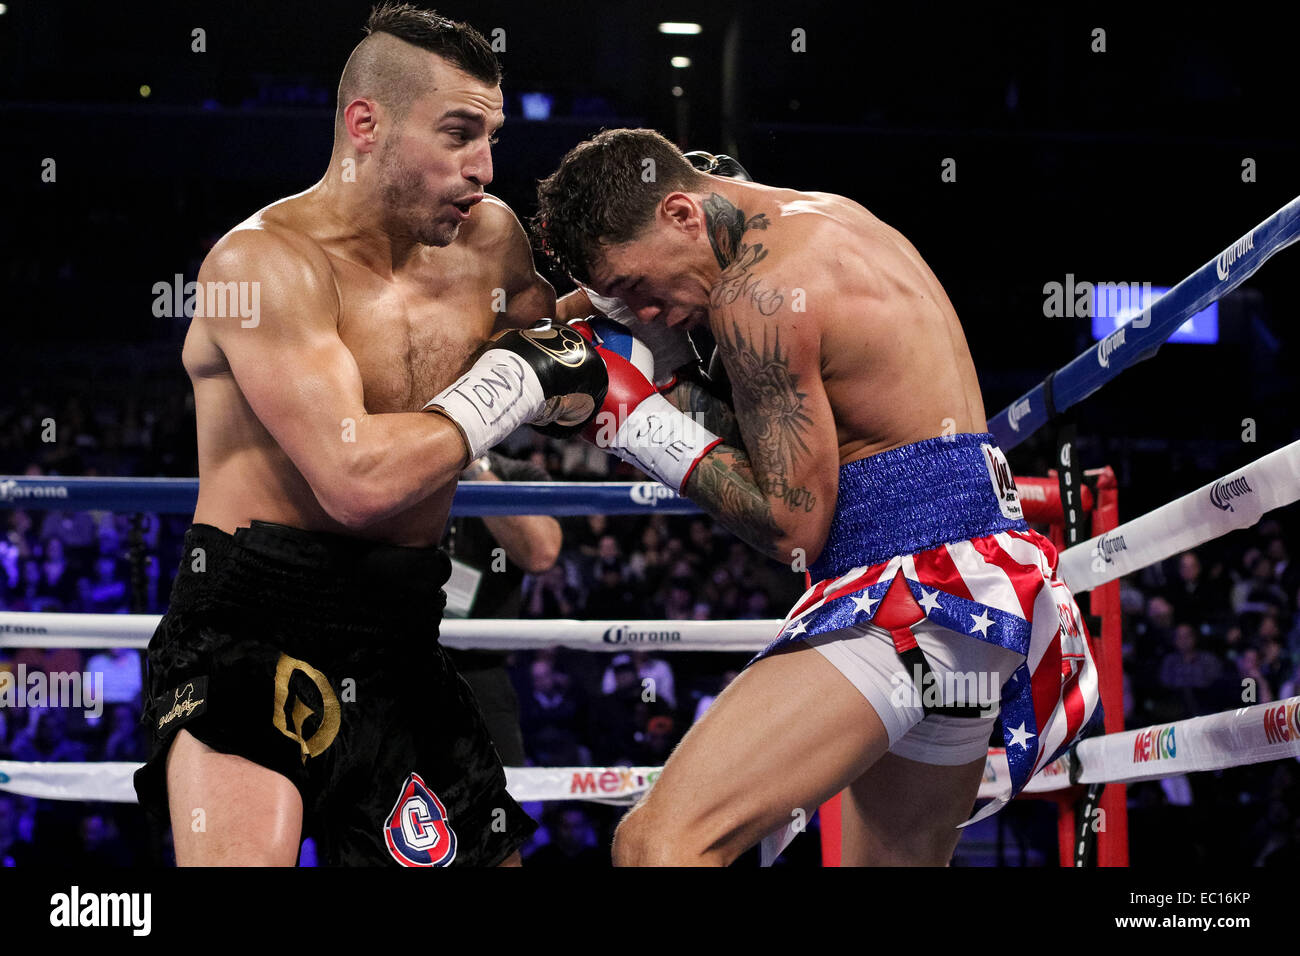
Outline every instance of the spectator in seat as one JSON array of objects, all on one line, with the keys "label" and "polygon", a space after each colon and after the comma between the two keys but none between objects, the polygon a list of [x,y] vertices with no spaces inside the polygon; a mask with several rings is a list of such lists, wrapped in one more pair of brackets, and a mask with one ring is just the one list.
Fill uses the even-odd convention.
[{"label": "spectator in seat", "polygon": [[94,560],[94,578],[83,578],[78,583],[82,608],[87,613],[126,613],[128,605],[127,582],[118,575],[116,559],[109,555],[102,555]]},{"label": "spectator in seat", "polygon": [[664,659],[644,651],[634,651],[626,655],[617,655],[603,676],[602,689],[603,694],[613,694],[619,685],[620,668],[630,662],[641,692],[663,701],[670,708],[676,708],[675,679],[671,665]]},{"label": "spectator in seat", "polygon": [[539,656],[530,665],[530,689],[520,702],[520,720],[527,752],[535,764],[543,766],[561,766],[589,763],[590,757],[574,761],[582,749],[579,734],[583,725],[584,707],[566,675],[556,672],[550,658]]},{"label": "spectator in seat", "polygon": [[544,821],[550,840],[532,853],[526,860],[529,867],[559,867],[604,868],[612,867],[612,861],[608,851],[598,847],[592,826],[581,808],[572,804],[563,804],[546,811]]},{"label": "spectator in seat", "polygon": [[126,704],[139,707],[143,681],[140,652],[130,648],[116,647],[91,656],[86,663],[86,668],[93,680],[98,675],[102,675],[103,699],[105,705]]},{"label": "spectator in seat", "polygon": [[1183,622],[1175,630],[1174,644],[1175,650],[1165,656],[1160,665],[1159,684],[1175,698],[1182,717],[1196,716],[1206,712],[1203,705],[1208,702],[1207,691],[1221,678],[1223,670],[1222,664],[1215,655],[1197,649],[1197,631],[1192,625]]},{"label": "spectator in seat", "polygon": [[62,710],[48,707],[37,716],[34,728],[29,727],[18,734],[12,747],[14,760],[41,762],[81,762],[87,760],[87,749],[83,743],[67,738],[68,718]]}]

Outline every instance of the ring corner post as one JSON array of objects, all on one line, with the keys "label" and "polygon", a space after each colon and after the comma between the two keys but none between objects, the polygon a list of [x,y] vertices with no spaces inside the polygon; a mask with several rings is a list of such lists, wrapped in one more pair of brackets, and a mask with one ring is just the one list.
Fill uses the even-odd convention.
[{"label": "ring corner post", "polygon": [[[1107,734],[1121,733],[1124,728],[1122,654],[1122,615],[1119,580],[1115,579],[1093,590],[1090,597],[1092,612],[1101,619],[1101,636],[1094,649],[1097,659],[1100,697],[1107,705],[1103,727]],[[1098,805],[1105,826],[1097,834],[1097,866],[1129,866],[1129,851],[1126,785],[1117,783],[1107,785]],[[1092,516],[1092,534],[1097,536],[1118,527],[1118,485],[1113,469],[1108,466],[1088,473],[1096,479],[1097,498]]]}]

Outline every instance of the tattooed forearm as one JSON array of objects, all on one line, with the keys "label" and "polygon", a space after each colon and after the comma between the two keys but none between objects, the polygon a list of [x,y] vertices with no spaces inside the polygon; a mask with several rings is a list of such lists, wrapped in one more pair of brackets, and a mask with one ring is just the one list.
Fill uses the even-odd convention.
[{"label": "tattooed forearm", "polygon": [[697,382],[687,380],[679,382],[665,396],[673,405],[719,437],[727,444],[736,448],[744,447],[739,425],[733,410],[724,400],[711,393]]},{"label": "tattooed forearm", "polygon": [[771,316],[784,306],[781,291],[765,285],[759,267],[769,254],[762,243],[746,240],[750,230],[767,230],[769,223],[765,215],[748,216],[724,197],[714,193],[703,203],[712,247],[722,272],[709,297],[717,319],[714,326],[720,356],[731,385],[735,418],[744,446],[720,446],[698,465],[686,491],[738,536],[778,559],[791,536],[781,525],[777,515],[788,515],[785,521],[797,529],[802,516],[813,512],[821,503],[810,487],[797,483],[807,470],[814,422],[806,403],[808,397],[781,346],[780,329],[774,321],[754,323],[755,316]]},{"label": "tattooed forearm", "polygon": [[804,437],[812,427],[812,418],[804,409],[805,393],[799,390],[798,376],[791,372],[788,359],[781,351],[779,329],[773,328],[769,344],[767,326],[763,331],[763,342],[747,340],[739,324],[732,322],[731,333],[723,332],[719,345],[723,352],[732,384],[735,408],[746,410],[742,430],[746,437],[745,447],[752,453],[763,471],[783,479],[794,472],[809,449]]},{"label": "tattooed forearm", "polygon": [[817,504],[817,497],[808,488],[801,486],[790,486],[783,475],[775,475],[759,483],[760,487],[769,499],[778,499],[784,502],[789,511],[801,510],[805,513],[811,513]]},{"label": "tattooed forearm", "polygon": [[784,561],[788,557],[779,545],[785,533],[773,517],[771,503],[755,483],[753,468],[742,450],[720,444],[698,464],[687,483],[686,494],[737,536],[768,556]]}]

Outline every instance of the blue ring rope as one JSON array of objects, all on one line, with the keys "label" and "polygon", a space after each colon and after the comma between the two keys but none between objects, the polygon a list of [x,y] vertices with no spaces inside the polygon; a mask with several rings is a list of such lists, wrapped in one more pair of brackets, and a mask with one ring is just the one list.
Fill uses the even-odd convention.
[{"label": "blue ring rope", "polygon": [[989,419],[988,428],[1004,451],[1016,446],[1046,424],[1054,416],[1083,400],[1131,366],[1152,356],[1187,319],[1240,285],[1274,254],[1300,238],[1300,198],[1295,199],[1247,233],[1146,308],[1131,321],[1085,351],[1050,376],[1054,409],[1047,409],[1045,380]]},{"label": "blue ring rope", "polygon": [[[651,513],[684,514],[700,513],[697,505],[656,482],[588,483],[578,482],[469,482],[460,484],[453,500],[453,516],[482,516],[524,514],[545,514],[553,516],[646,514]],[[109,478],[0,476],[0,510],[7,509],[133,512],[142,511],[172,514],[193,514],[197,499],[198,480],[165,478]]]}]

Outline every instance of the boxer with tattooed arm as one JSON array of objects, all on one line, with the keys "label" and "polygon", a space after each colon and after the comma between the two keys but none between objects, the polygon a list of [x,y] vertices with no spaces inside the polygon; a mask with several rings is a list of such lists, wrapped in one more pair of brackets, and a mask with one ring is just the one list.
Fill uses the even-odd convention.
[{"label": "boxer with tattooed arm", "polygon": [[[824,800],[844,790],[842,852],[845,864],[945,864],[976,799],[993,722],[1001,717],[1010,761],[1017,743],[1030,757],[1012,759],[1014,789],[1061,747],[1035,749],[1038,733],[1067,745],[1101,719],[1086,642],[1073,676],[1059,675],[1033,728],[1023,722],[1030,671],[1079,611],[1056,573],[1056,549],[1024,523],[1010,471],[988,428],[976,372],[957,315],[941,284],[909,240],[849,198],[704,175],[661,135],[649,130],[610,130],[575,147],[540,185],[536,237],[555,263],[598,296],[619,298],[646,328],[688,329],[708,323],[732,389],[732,408],[700,391],[673,390],[672,399],[683,412],[707,412],[712,433],[669,405],[651,384],[655,374],[606,356],[610,388],[603,407],[619,427],[596,442],[682,492],[765,555],[809,572],[810,586],[780,631],[681,742],[648,797],[623,820],[614,840],[616,864],[725,864],[762,840],[769,860]],[[966,701],[912,694],[941,676],[986,674],[992,699]]]}]

